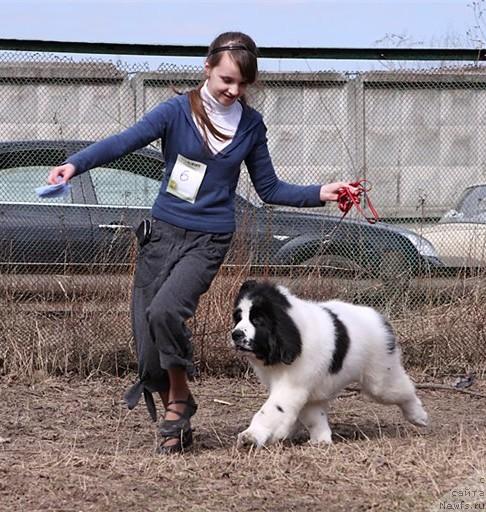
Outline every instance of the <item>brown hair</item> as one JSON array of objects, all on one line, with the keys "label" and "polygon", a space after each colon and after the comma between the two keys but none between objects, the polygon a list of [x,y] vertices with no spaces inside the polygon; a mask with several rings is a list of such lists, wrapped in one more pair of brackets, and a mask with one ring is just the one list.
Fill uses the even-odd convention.
[{"label": "brown hair", "polygon": [[[256,81],[258,73],[257,62],[257,48],[253,40],[246,34],[239,32],[226,32],[221,34],[210,44],[206,61],[210,67],[214,67],[218,65],[224,53],[227,53],[232,60],[238,65],[241,75],[247,83],[252,84]],[[203,127],[204,137],[207,146],[208,143],[206,134],[208,130],[216,139],[222,141],[230,138],[217,130],[211,122],[204,108],[200,94],[200,90],[204,84],[202,82],[197,88],[192,90],[188,93],[191,109],[199,125]],[[245,101],[244,96],[241,101]]]}]

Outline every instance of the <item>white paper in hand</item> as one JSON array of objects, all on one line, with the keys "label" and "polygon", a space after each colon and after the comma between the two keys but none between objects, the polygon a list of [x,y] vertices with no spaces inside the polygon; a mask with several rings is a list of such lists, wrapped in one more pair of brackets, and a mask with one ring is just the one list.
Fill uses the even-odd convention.
[{"label": "white paper in hand", "polygon": [[48,198],[63,196],[67,195],[71,189],[71,185],[67,183],[61,182],[54,185],[49,185],[36,188],[35,191],[38,197],[44,198]]}]

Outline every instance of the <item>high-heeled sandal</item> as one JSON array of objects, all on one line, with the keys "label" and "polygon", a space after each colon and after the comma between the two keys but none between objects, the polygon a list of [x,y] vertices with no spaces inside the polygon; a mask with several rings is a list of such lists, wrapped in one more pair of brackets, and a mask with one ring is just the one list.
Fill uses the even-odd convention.
[{"label": "high-heeled sandal", "polygon": [[[173,400],[168,402],[166,412],[171,412],[178,415],[180,417],[175,420],[170,420],[164,419],[159,426],[159,432],[162,437],[168,437],[172,438],[177,437],[181,437],[181,432],[184,433],[190,430],[190,418],[196,413],[198,406],[191,393],[186,400]],[[182,413],[169,407],[174,404],[185,404],[186,406]]]},{"label": "high-heeled sandal", "polygon": [[[177,436],[177,434],[169,435],[162,436],[163,438],[157,450],[158,454],[168,454],[183,453],[190,448],[193,443],[193,431],[189,426],[189,429],[185,431],[181,430]],[[177,439],[177,442],[172,444],[167,445],[166,443],[172,439]]]}]

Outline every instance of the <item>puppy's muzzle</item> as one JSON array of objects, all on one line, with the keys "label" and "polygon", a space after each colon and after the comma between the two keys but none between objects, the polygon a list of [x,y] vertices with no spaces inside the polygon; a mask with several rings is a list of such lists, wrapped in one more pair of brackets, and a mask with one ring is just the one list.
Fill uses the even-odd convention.
[{"label": "puppy's muzzle", "polygon": [[236,330],[233,330],[231,335],[234,345],[237,349],[247,351],[251,351],[250,343],[249,342],[246,337],[245,332],[239,329],[234,329]]}]

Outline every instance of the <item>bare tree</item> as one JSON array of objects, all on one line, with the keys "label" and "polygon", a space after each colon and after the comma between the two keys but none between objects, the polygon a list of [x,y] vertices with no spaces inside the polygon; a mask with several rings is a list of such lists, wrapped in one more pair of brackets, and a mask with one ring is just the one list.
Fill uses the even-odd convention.
[{"label": "bare tree", "polygon": [[472,10],[474,20],[474,24],[467,30],[466,34],[470,42],[477,48],[483,48],[486,43],[486,34],[485,11],[486,5],[485,0],[473,0],[466,6]]},{"label": "bare tree", "polygon": [[[386,33],[385,36],[375,41],[375,45],[382,46],[387,46],[397,48],[414,48],[427,46],[431,48],[444,47],[450,48],[471,47],[479,49],[486,47],[486,0],[473,0],[465,6],[470,10],[472,18],[470,27],[467,29],[465,34],[459,34],[451,32],[434,37],[427,43],[421,40],[415,40],[406,30],[400,33]],[[441,68],[453,66],[452,61],[380,61],[381,66],[389,70],[420,69]],[[478,66],[482,63],[476,62],[469,62],[465,67]]]}]

